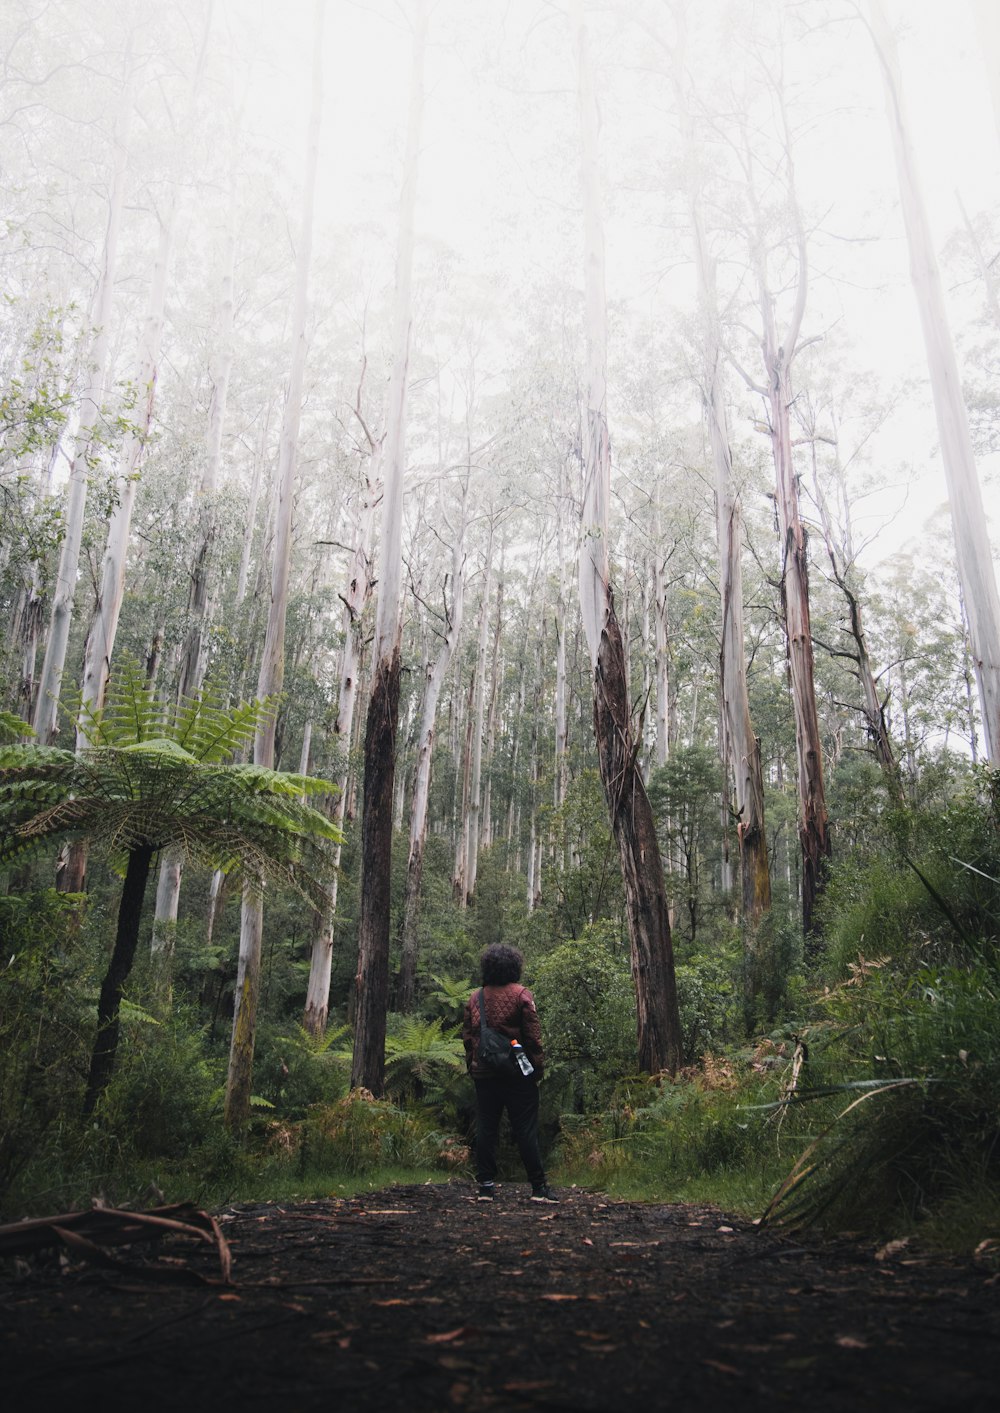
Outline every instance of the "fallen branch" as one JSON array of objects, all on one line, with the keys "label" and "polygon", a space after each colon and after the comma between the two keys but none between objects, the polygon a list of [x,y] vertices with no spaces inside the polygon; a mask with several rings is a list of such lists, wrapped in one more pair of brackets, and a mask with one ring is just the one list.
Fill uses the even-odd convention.
[{"label": "fallen branch", "polygon": [[159,1281],[218,1285],[231,1283],[231,1251],[215,1218],[187,1202],[155,1208],[144,1213],[96,1206],[86,1211],[25,1220],[0,1227],[0,1257],[31,1254],[49,1247],[63,1245],[82,1258],[105,1267],[134,1272],[136,1267],[112,1255],[104,1248],[158,1240],[169,1234],[186,1236],[214,1246],[219,1256],[220,1278],[206,1277],[188,1267],[148,1264],[142,1268],[143,1275]]}]

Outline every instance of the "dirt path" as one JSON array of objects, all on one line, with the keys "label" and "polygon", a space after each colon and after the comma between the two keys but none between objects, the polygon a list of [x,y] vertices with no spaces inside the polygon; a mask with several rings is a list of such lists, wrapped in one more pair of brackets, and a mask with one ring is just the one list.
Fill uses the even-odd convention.
[{"label": "dirt path", "polygon": [[571,1191],[557,1208],[531,1204],[524,1187],[502,1185],[495,1205],[476,1204],[471,1187],[455,1184],[392,1189],[357,1199],[233,1208],[220,1215],[233,1255],[232,1287],[155,1285],[147,1261],[218,1279],[212,1250],[170,1237],[153,1253],[122,1252],[128,1272],[97,1269],[48,1254],[0,1280],[0,1386],[10,1413],[47,1408],[155,1411],[286,1408],[305,1411],[552,1410],[611,1413],[634,1409],[809,1409],[994,1410],[997,1406],[1000,1286],[986,1269],[903,1251],[876,1261],[874,1248],[765,1234],[702,1208],[629,1204]]}]

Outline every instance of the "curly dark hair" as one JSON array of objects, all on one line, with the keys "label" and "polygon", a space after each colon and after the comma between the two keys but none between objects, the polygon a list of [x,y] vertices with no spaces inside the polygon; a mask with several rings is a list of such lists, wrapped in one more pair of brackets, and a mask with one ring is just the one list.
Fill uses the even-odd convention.
[{"label": "curly dark hair", "polygon": [[480,959],[483,984],[499,986],[520,980],[524,963],[523,955],[517,948],[502,944],[492,944],[483,951]]}]

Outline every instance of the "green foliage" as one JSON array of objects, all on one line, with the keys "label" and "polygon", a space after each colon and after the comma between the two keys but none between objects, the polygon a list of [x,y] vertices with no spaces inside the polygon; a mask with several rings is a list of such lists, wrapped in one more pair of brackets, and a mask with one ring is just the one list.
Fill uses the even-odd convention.
[{"label": "green foliage", "polygon": [[891,820],[881,854],[847,856],[833,862],[821,913],[831,977],[843,978],[859,956],[907,959],[917,950],[924,963],[981,959],[984,940],[1000,936],[1000,807],[996,772],[983,767],[942,811],[915,811]]},{"label": "green foliage", "polygon": [[443,1020],[456,1024],[460,1021],[468,997],[473,987],[473,983],[465,978],[456,979],[449,976],[432,975],[431,979],[436,988],[428,993],[427,1000],[436,1004],[443,1010]]},{"label": "green foliage", "polygon": [[[1000,1110],[1000,875],[996,775],[986,770],[942,811],[914,813],[885,835],[881,857],[869,835],[850,864],[837,865],[824,908],[837,984],[811,995],[800,986],[793,999],[802,1020],[788,1023],[750,1052],[709,1053],[671,1085],[625,1080],[604,1099],[600,1112],[563,1119],[559,1155],[565,1176],[621,1192],[727,1201],[747,1210],[767,1208],[768,1220],[892,1234],[919,1226],[946,1241],[959,1223],[962,1242],[990,1236],[1000,1202]],[[677,967],[682,1016],[691,1050],[694,1036],[714,1047],[733,1043],[739,969],[731,948],[714,957],[699,953]],[[768,944],[795,947],[775,918]]]},{"label": "green foliage", "polygon": [[346,1093],[347,1089],[340,1048],[349,1032],[347,1026],[331,1026],[321,1037],[314,1037],[300,1025],[276,1027],[273,1023],[261,1025],[258,1031],[254,1064],[254,1083],[261,1096],[267,1099],[284,1121],[294,1122],[304,1118],[312,1105],[335,1102]]},{"label": "green foliage", "polygon": [[11,1211],[9,1194],[23,1185],[23,1176],[36,1162],[44,1166],[46,1152],[58,1138],[68,1100],[79,1105],[88,1039],[86,1023],[76,991],[81,978],[75,927],[76,899],[49,889],[33,894],[0,896],[0,934],[5,948],[0,969],[0,1210]]},{"label": "green foliage", "polygon": [[793,1225],[817,1221],[878,1231],[910,1229],[973,1186],[1000,1185],[1000,1020],[997,1006],[1000,970],[994,967],[905,968],[858,963],[852,981],[827,996],[825,1006],[843,1040],[839,1085],[798,1091],[792,1101],[803,1106],[842,1090],[843,1102],[794,1168],[774,1205],[774,1219]]},{"label": "green foliage", "polygon": [[[418,920],[418,947],[420,966],[417,979],[418,999],[422,1002],[427,977],[472,975],[476,969],[480,947],[470,929],[479,915],[481,904],[470,910],[459,909],[453,897],[452,887],[453,851],[444,837],[432,835],[426,840],[421,889],[421,905]],[[399,837],[394,843],[394,859],[400,866],[399,887],[395,895],[401,902],[407,855],[406,840]],[[342,875],[342,889],[351,866],[360,867],[360,859],[347,860],[347,850]],[[352,923],[356,928],[356,916],[352,916]],[[350,883],[349,893],[357,885]],[[510,917],[502,912],[505,922]],[[483,860],[490,856],[487,850]]]},{"label": "green foliage", "polygon": [[569,783],[564,804],[558,809],[540,812],[540,828],[551,831],[557,860],[544,864],[541,894],[540,921],[547,920],[551,938],[580,938],[591,921],[618,915],[621,907],[622,887],[617,851],[612,836],[599,772],[592,768],[583,770]]},{"label": "green foliage", "polygon": [[323,814],[306,802],[306,796],[328,793],[332,786],[315,778],[225,762],[236,750],[248,743],[267,704],[254,702],[227,709],[213,690],[186,700],[175,713],[147,685],[137,663],[126,658],[115,672],[104,708],[83,710],[82,722],[90,747],[78,753],[34,744],[0,746],[0,861],[9,860],[54,838],[87,837],[93,846],[120,862],[134,847],[179,844],[189,859],[227,871],[239,868],[249,879],[276,878],[322,900],[329,849],[340,835]]},{"label": "green foliage", "polygon": [[442,1019],[425,1021],[414,1017],[398,1017],[395,1025],[391,1024],[386,1039],[386,1087],[390,1096],[423,1099],[436,1091],[439,1096],[457,1076],[465,1073],[464,1048],[458,1032],[453,1028],[446,1029]]},{"label": "green foliage", "polygon": [[0,742],[15,740],[25,736],[33,737],[34,733],[22,718],[13,713],[0,709]]},{"label": "green foliage", "polygon": [[616,1192],[642,1194],[658,1200],[694,1197],[713,1201],[720,1190],[743,1211],[759,1208],[782,1174],[775,1125],[766,1115],[748,1108],[749,1098],[775,1093],[775,1082],[710,1058],[701,1069],[660,1085],[642,1077],[622,1082],[604,1113],[564,1124],[558,1151],[559,1170],[567,1180]]},{"label": "green foliage", "polygon": [[416,1167],[426,1160],[425,1142],[431,1130],[426,1121],[386,1100],[376,1100],[364,1090],[356,1090],[332,1105],[320,1105],[311,1110],[302,1130],[299,1166],[302,1171],[320,1171],[331,1174],[360,1174],[391,1165]]},{"label": "green foliage", "polygon": [[676,975],[684,1060],[685,1064],[693,1064],[707,1051],[719,1048],[734,1037],[738,1028],[738,962],[734,952],[710,954],[699,958],[695,964],[677,964]]},{"label": "green foliage", "polygon": [[121,1008],[122,1034],[121,1060],[100,1102],[99,1123],[93,1126],[93,1153],[103,1153],[105,1164],[129,1167],[137,1160],[158,1158],[166,1168],[186,1160],[212,1136],[218,1124],[220,1087],[225,1078],[221,1057],[214,1060],[205,1053],[194,1017],[177,1007],[164,1022],[156,1022],[140,1007],[127,1003]]},{"label": "green foliage", "polygon": [[582,1113],[605,1102],[621,1075],[634,1070],[636,1046],[634,994],[630,978],[628,952],[619,945],[616,930],[607,921],[587,927],[580,939],[566,942],[544,957],[533,969],[533,990],[542,1020],[547,1059],[546,1074],[547,1103],[553,1102],[551,1090],[562,1108]]},{"label": "green foliage", "polygon": [[774,906],[754,928],[744,922],[742,969],[743,997],[743,1033],[749,1036],[774,1026],[780,1014],[795,1015],[800,1002],[803,985],[803,939],[798,920],[792,921],[780,906]]},{"label": "green foliage", "polygon": [[687,940],[693,944],[710,898],[706,876],[707,860],[717,857],[721,836],[722,777],[717,752],[698,746],[678,746],[673,751],[667,763],[651,772],[648,797],[656,817],[670,893],[678,898],[679,914],[686,923]]}]

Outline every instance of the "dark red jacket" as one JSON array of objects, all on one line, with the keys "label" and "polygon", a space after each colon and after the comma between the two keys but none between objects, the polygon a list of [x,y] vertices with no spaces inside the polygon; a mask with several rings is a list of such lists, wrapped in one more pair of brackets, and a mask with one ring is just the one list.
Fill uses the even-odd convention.
[{"label": "dark red jacket", "polygon": [[[509,1038],[520,1040],[535,1070],[536,1077],[541,1078],[545,1062],[540,1024],[532,993],[519,982],[512,982],[500,987],[485,986],[486,1024]],[[466,1003],[462,1031],[467,1067],[472,1078],[489,1078],[494,1076],[478,1062],[480,1023],[479,1010],[480,990],[478,987]]]}]

